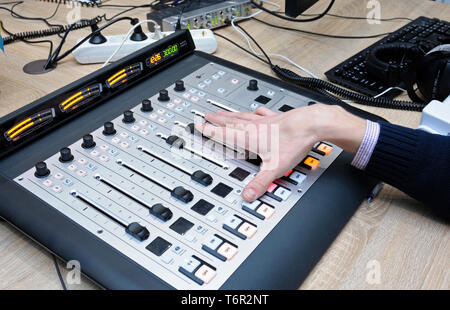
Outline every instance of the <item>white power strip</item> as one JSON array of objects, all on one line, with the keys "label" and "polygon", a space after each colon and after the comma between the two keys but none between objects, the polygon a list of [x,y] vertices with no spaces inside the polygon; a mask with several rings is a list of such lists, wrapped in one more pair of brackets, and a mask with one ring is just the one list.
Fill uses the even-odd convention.
[{"label": "white power strip", "polygon": [[[104,63],[122,43],[126,36],[126,34],[122,35],[106,36],[107,42],[100,44],[92,44],[87,41],[74,50],[72,54],[78,62],[83,64],[96,63]],[[196,30],[189,30],[194,41],[197,50],[209,53],[213,53],[216,51],[218,44],[213,32],[208,29],[200,29]],[[121,48],[110,61],[116,61],[144,47],[157,41],[154,37],[154,33],[146,33],[148,38],[143,41],[133,41],[128,39]],[[174,32],[161,32],[162,37],[166,37]]]},{"label": "white power strip", "polygon": [[450,95],[446,100],[442,102],[435,100],[432,101],[423,109],[421,123],[417,128],[431,133],[443,135],[450,136]]}]

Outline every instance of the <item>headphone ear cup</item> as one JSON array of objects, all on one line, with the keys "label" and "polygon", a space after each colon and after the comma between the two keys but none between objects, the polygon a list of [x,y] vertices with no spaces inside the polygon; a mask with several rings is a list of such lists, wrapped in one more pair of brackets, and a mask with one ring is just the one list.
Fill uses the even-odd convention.
[{"label": "headphone ear cup", "polygon": [[435,52],[427,55],[417,64],[417,84],[421,93],[426,99],[430,101],[435,99],[440,100],[445,100],[450,93],[450,52]]},{"label": "headphone ear cup", "polygon": [[372,49],[367,56],[367,63],[366,67],[369,74],[391,85],[399,85],[403,80],[405,76],[409,77],[411,80],[411,74],[415,71],[407,70],[412,72],[406,73],[406,67],[393,64],[391,62],[399,59],[406,58],[414,62],[418,59],[423,56],[423,53],[416,45],[408,43],[391,43],[377,46]]}]

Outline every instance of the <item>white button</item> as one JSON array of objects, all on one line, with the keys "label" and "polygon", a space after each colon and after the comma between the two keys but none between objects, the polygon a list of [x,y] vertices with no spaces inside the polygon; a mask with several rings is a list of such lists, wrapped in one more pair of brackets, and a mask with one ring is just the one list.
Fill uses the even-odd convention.
[{"label": "white button", "polygon": [[199,97],[195,96],[194,96],[190,99],[194,102],[198,102],[199,101]]},{"label": "white button", "polygon": [[113,156],[116,156],[118,153],[119,152],[115,149],[111,149],[108,153]]},{"label": "white button", "polygon": [[268,97],[269,96],[272,96],[276,93],[274,91],[270,90],[267,92]]},{"label": "white button", "polygon": [[230,260],[237,254],[238,250],[237,248],[233,246],[228,243],[224,243],[217,251],[220,255],[224,256],[228,261]]},{"label": "white button", "polygon": [[165,110],[163,109],[158,109],[157,113],[162,115],[163,114],[165,113]]},{"label": "white button", "polygon": [[81,165],[86,165],[87,164],[87,160],[84,158],[79,158],[77,162]]},{"label": "white button", "polygon": [[149,129],[153,131],[157,129],[157,126],[156,126],[152,124],[151,123],[148,127]]},{"label": "white button", "polygon": [[145,120],[141,120],[139,123],[141,124],[139,125],[145,126],[149,123]]},{"label": "white button", "polygon": [[197,230],[195,231],[201,234],[204,234],[207,230],[206,228],[201,225],[197,225],[199,226],[196,226],[195,230]]},{"label": "white button", "polygon": [[199,83],[198,86],[198,87],[202,89],[207,85],[203,83]]},{"label": "white button", "polygon": [[194,88],[193,88],[188,91],[192,94],[194,94],[198,91]]},{"label": "white button", "polygon": [[220,214],[224,214],[225,212],[225,208],[221,207],[222,206],[217,206],[215,209],[216,212]]},{"label": "white button", "polygon": [[135,125],[134,124],[131,128],[131,130],[136,131],[137,131],[141,128],[139,126]]},{"label": "white button", "polygon": [[104,151],[107,151],[109,148],[110,147],[106,145],[102,145],[101,147],[100,145],[100,149]]},{"label": "white button", "polygon": [[166,117],[171,119],[172,118],[175,116],[173,113],[166,113]]},{"label": "white button", "polygon": [[205,218],[209,221],[212,222],[216,222],[217,220],[217,219],[214,215],[210,214]]},{"label": "white button", "polygon": [[222,94],[225,93],[226,90],[224,88],[220,88],[216,90],[218,91],[218,92]]},{"label": "white button", "polygon": [[105,155],[101,155],[100,158],[101,161],[105,162],[109,161],[109,157]]},{"label": "white button", "polygon": [[68,186],[72,185],[73,183],[71,179],[67,178],[65,179],[64,179],[63,183]]},{"label": "white button", "polygon": [[173,262],[173,258],[170,254],[166,252],[167,253],[164,253],[161,257],[161,261],[165,263],[165,264],[169,264]]},{"label": "white button", "polygon": [[195,273],[195,276],[200,279],[206,284],[207,284],[215,277],[216,273],[213,269],[206,265],[202,265]]},{"label": "white button", "polygon": [[263,204],[258,208],[256,212],[262,215],[266,219],[267,219],[271,218],[274,213],[275,209],[265,204]]},{"label": "white button", "polygon": [[217,74],[215,74],[211,77],[216,80],[220,78],[221,77]]},{"label": "white button", "polygon": [[56,173],[54,176],[54,178],[58,180],[62,180],[64,176],[60,173]]},{"label": "white button", "polygon": [[256,103],[252,103],[250,106],[250,108],[254,110],[258,108],[260,106]]},{"label": "white button", "polygon": [[117,137],[116,137],[111,140],[114,144],[118,144],[120,141],[121,140]]},{"label": "white button", "polygon": [[43,184],[43,185],[47,187],[51,187],[53,184],[54,183],[50,180],[48,179],[44,181]]},{"label": "white button", "polygon": [[141,129],[143,130],[140,130],[140,133],[143,135],[148,135],[149,132],[145,129]]},{"label": "white button", "polygon": [[77,166],[73,164],[72,164],[67,167],[70,171],[75,171],[77,168]]},{"label": "white button", "polygon": [[218,71],[218,74],[222,76],[226,74],[224,71]]},{"label": "white button", "polygon": [[150,116],[151,119],[155,119],[159,116],[155,113],[152,113]]},{"label": "white button", "polygon": [[54,185],[53,190],[55,193],[60,193],[62,190],[63,189],[59,186],[55,186]]},{"label": "white button", "polygon": [[201,264],[200,261],[199,261],[192,257],[189,257],[184,260],[181,266],[182,268],[191,273]]},{"label": "white button", "polygon": [[235,216],[231,216],[225,220],[224,225],[228,226],[232,229],[236,229],[242,222],[243,221]]},{"label": "white button", "polygon": [[194,234],[191,233],[187,233],[187,235],[186,233],[184,237],[187,241],[191,242],[195,242],[197,240]]},{"label": "white button", "polygon": [[134,136],[130,136],[129,139],[131,142],[135,142],[139,140],[138,138]]},{"label": "white button", "polygon": [[173,103],[168,103],[167,106],[167,108],[171,109],[174,108],[175,104]]},{"label": "white button", "polygon": [[184,109],[180,106],[179,106],[174,109],[178,112],[182,112]]},{"label": "white button", "polygon": [[129,143],[125,142],[123,142],[119,145],[123,148],[128,148],[129,147]]},{"label": "white button", "polygon": [[183,252],[183,248],[177,245],[173,247],[172,248],[172,252],[178,255],[179,255]]},{"label": "white button", "polygon": [[254,226],[246,222],[239,227],[238,232],[239,232],[244,235],[249,239],[253,237],[255,234],[257,230],[258,229]]},{"label": "white button", "polygon": [[183,103],[184,108],[185,107],[189,107],[191,104],[189,102],[185,101]]},{"label": "white button", "polygon": [[177,98],[175,99],[174,100],[175,105],[176,104],[179,104],[183,101],[181,99]]},{"label": "white button", "polygon": [[283,200],[285,200],[291,195],[291,191],[289,189],[285,188],[284,188],[280,186],[275,190],[274,195],[278,196],[279,197]]},{"label": "white button", "polygon": [[120,135],[121,137],[126,138],[129,136],[127,132],[122,132]]},{"label": "white button", "polygon": [[168,121],[164,118],[160,118],[157,120],[161,123],[165,123]]},{"label": "white button", "polygon": [[82,177],[86,176],[87,172],[86,174],[86,171],[82,170],[78,170],[77,173],[78,176]]},{"label": "white button", "polygon": [[183,96],[183,98],[188,99],[190,98],[190,94],[188,93],[184,93]]},{"label": "white button", "polygon": [[244,202],[241,204],[249,209],[253,210],[253,211],[257,209],[257,207],[262,203],[260,202],[262,201],[256,200],[252,202]]},{"label": "white button", "polygon": [[197,96],[198,95],[200,97],[204,97],[205,95],[205,93],[203,92],[198,92]]},{"label": "white button", "polygon": [[209,248],[215,251],[223,242],[223,240],[216,236],[212,236],[210,237],[204,241],[203,245],[204,245]]},{"label": "white button", "polygon": [[205,80],[204,83],[208,85],[211,84],[212,81],[209,79]]},{"label": "white button", "polygon": [[306,175],[297,171],[295,171],[290,174],[292,175],[289,175],[289,179],[293,180],[297,182],[300,184],[304,181],[306,180]]},{"label": "white button", "polygon": [[235,79],[233,79],[232,78],[231,83],[235,84],[235,85],[239,83],[239,80]]},{"label": "white button", "polygon": [[95,164],[91,163],[90,162],[87,166],[88,169],[92,171],[96,170],[96,168]]}]

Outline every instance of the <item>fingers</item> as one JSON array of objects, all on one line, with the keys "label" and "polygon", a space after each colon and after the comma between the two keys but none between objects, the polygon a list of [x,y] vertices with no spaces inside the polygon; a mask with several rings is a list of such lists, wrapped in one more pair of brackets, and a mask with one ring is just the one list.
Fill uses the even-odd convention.
[{"label": "fingers", "polygon": [[257,115],[262,116],[275,116],[279,114],[265,107],[259,107],[253,112]]},{"label": "fingers", "polygon": [[266,193],[268,186],[278,177],[278,170],[261,170],[257,175],[244,189],[242,195],[245,201],[251,202],[255,200]]},{"label": "fingers", "polygon": [[243,148],[247,149],[249,144],[249,136],[247,131],[228,127],[221,127],[208,124],[197,123],[195,125],[196,129],[204,135],[213,138],[217,141],[231,145],[236,145]]},{"label": "fingers", "polygon": [[235,119],[237,119],[251,121],[257,120],[262,118],[260,116],[250,112],[231,112],[220,110],[216,112],[216,114],[230,118]]}]

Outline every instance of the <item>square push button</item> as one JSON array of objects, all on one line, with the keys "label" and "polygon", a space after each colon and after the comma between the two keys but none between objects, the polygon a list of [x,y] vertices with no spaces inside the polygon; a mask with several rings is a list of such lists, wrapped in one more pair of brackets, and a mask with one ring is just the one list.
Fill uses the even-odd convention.
[{"label": "square push button", "polygon": [[224,224],[233,230],[237,229],[237,228],[242,222],[243,221],[239,218],[235,216],[230,216],[232,217],[227,218]]},{"label": "square push button", "polygon": [[266,104],[271,101],[271,100],[272,99],[265,96],[261,95],[255,99],[255,101],[262,104]]},{"label": "square push button", "polygon": [[288,189],[280,186],[275,190],[274,195],[282,199],[282,200],[286,200],[291,194],[291,191]]},{"label": "square push button", "polygon": [[204,282],[202,283],[208,284],[216,275],[216,271],[214,270],[210,267],[204,264],[195,272],[195,276],[201,280]]},{"label": "square push button", "polygon": [[298,183],[296,184],[300,184],[303,183],[306,179],[306,175],[302,173],[297,171],[293,171],[289,176],[288,178],[294,181]]},{"label": "square push button", "polygon": [[169,228],[173,230],[178,233],[178,234],[183,235],[190,229],[195,225],[191,222],[182,217],[181,217],[175,221]]},{"label": "square push button", "polygon": [[236,180],[242,181],[246,179],[249,174],[250,176],[250,172],[247,171],[241,168],[238,167],[234,169],[229,175],[230,176],[233,178],[238,179]]},{"label": "square push button", "polygon": [[220,238],[214,235],[204,241],[203,245],[214,251],[223,243],[223,240]]},{"label": "square push button", "polygon": [[247,239],[251,239],[255,234],[257,232],[257,228],[251,224],[247,222],[245,222],[239,227],[238,232],[245,236]]},{"label": "square push button", "polygon": [[217,251],[219,254],[225,257],[228,262],[230,260],[237,254],[238,250],[238,249],[230,244],[225,242]]},{"label": "square push button", "polygon": [[262,204],[256,211],[257,213],[263,216],[266,220],[271,218],[273,215],[275,211],[274,208],[271,207],[265,204]]},{"label": "square push button", "polygon": [[170,248],[172,244],[164,239],[160,237],[158,237],[150,243],[146,248],[148,250],[157,256],[160,256]]},{"label": "square push button", "polygon": [[316,145],[316,147],[312,150],[315,152],[323,156],[327,156],[331,154],[333,150],[333,147],[327,143],[321,142]]},{"label": "square push button", "polygon": [[320,165],[320,161],[318,159],[311,156],[307,156],[304,160],[301,165],[305,168],[309,170],[313,170],[317,169]]},{"label": "square push button", "polygon": [[210,210],[214,208],[214,205],[210,203],[203,199],[200,199],[191,209],[199,214],[204,216],[210,212]]},{"label": "square push button", "polygon": [[280,107],[279,110],[279,111],[283,112],[287,112],[294,109],[292,106],[286,105],[284,105]]},{"label": "square push button", "polygon": [[190,258],[185,259],[183,263],[180,267],[186,270],[187,272],[192,273],[196,270],[195,269],[202,263],[200,261],[192,257],[188,257]]},{"label": "square push button", "polygon": [[260,202],[262,201],[256,200],[252,202],[243,202],[242,205],[242,209],[247,212],[262,220],[264,220],[264,215],[262,215],[257,212],[256,211],[261,204],[263,204]]},{"label": "square push button", "polygon": [[225,197],[234,189],[229,186],[223,183],[218,183],[211,191],[211,192],[221,197],[225,198]]}]

